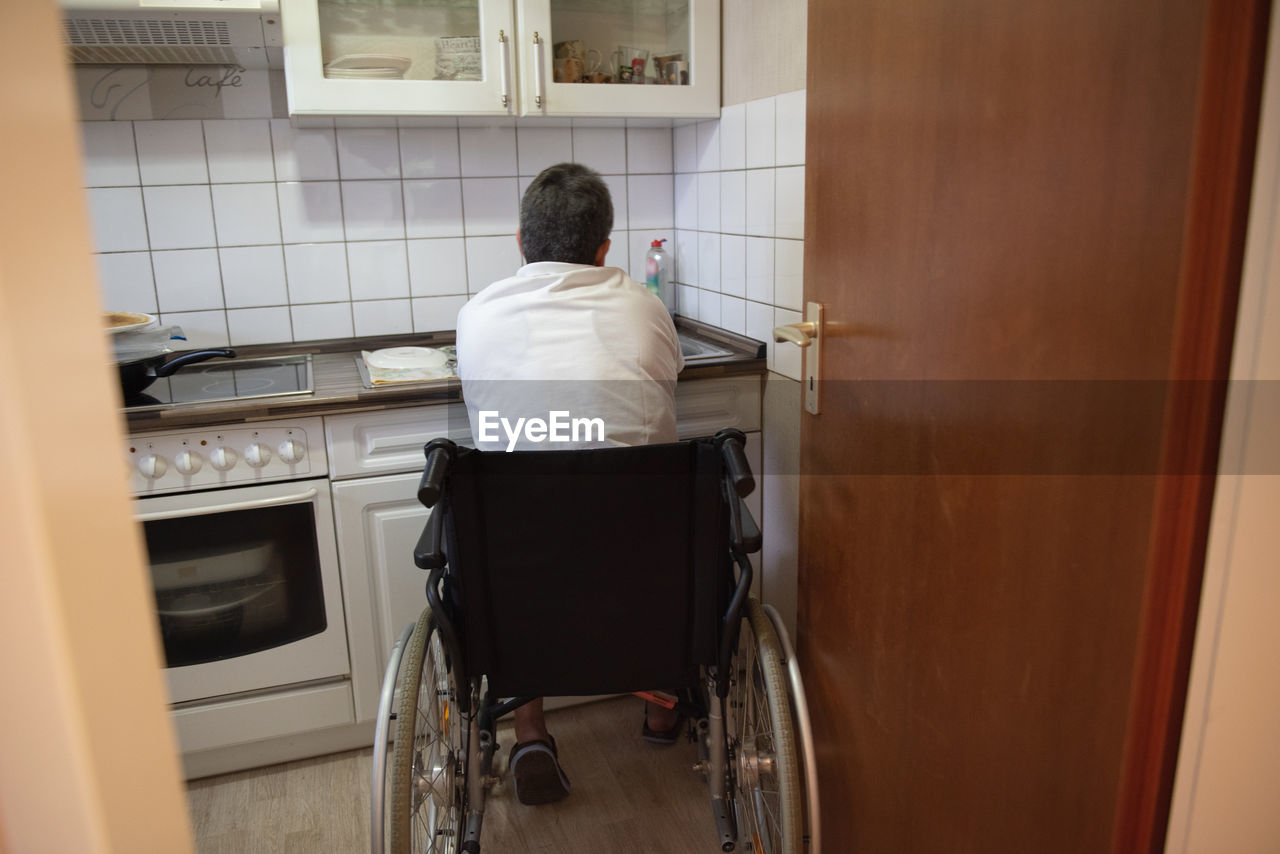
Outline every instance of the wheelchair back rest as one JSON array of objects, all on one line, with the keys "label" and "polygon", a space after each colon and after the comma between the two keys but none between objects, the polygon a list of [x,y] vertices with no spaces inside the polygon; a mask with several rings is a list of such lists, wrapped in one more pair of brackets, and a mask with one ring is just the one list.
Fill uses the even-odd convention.
[{"label": "wheelchair back rest", "polygon": [[722,456],[713,441],[695,441],[662,445],[583,450],[503,453],[461,449],[449,474],[444,502],[449,570],[461,601],[461,640],[470,673],[486,675],[497,696],[595,694],[693,685],[700,665],[715,662],[719,620],[732,585]]}]

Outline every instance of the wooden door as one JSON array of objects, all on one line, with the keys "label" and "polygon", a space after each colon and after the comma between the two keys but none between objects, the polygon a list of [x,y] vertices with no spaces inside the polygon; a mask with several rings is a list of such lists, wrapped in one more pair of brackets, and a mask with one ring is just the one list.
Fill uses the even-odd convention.
[{"label": "wooden door", "polygon": [[798,639],[817,731],[825,849],[841,852],[1077,852],[1160,850],[1169,792],[1221,414],[1220,384],[1191,381],[1226,376],[1269,3],[1225,0],[1022,0],[1000,3],[813,0],[809,3],[806,298],[826,305],[820,416],[803,415]]}]

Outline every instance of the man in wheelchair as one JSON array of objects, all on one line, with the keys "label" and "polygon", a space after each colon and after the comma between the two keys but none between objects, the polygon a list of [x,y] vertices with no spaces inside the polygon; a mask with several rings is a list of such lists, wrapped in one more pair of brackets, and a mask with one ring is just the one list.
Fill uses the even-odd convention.
[{"label": "man in wheelchair", "polygon": [[[526,264],[511,277],[494,282],[471,299],[459,313],[457,328],[458,366],[473,439],[481,450],[558,450],[589,447],[643,445],[676,441],[674,387],[683,363],[675,326],[661,301],[617,267],[604,267],[614,213],[608,187],[597,173],[581,164],[560,163],[539,173],[522,197],[517,238]],[[547,731],[540,697],[514,711],[516,743],[508,760],[519,800],[527,805],[557,801],[569,793],[569,782],[558,763],[555,741]],[[649,702],[641,734],[652,743],[675,743],[681,723],[674,709]],[[553,424],[542,439],[527,427],[538,422]],[[557,412],[566,429],[558,442],[554,427]]]}]

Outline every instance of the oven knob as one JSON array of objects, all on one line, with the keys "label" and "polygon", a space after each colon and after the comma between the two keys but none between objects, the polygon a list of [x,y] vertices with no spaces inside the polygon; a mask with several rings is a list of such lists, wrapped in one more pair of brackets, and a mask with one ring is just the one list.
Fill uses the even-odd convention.
[{"label": "oven knob", "polygon": [[260,443],[252,443],[245,448],[244,457],[247,464],[255,468],[260,468],[267,465],[270,462],[271,456],[270,450],[264,445]]},{"label": "oven knob", "polygon": [[167,463],[164,457],[154,454],[147,454],[139,460],[137,466],[139,471],[148,479],[156,479],[162,476],[167,470]]},{"label": "oven knob", "polygon": [[175,469],[182,474],[189,475],[196,473],[201,469],[203,462],[203,458],[198,452],[190,451],[182,451],[175,455],[174,462]]},{"label": "oven knob", "polygon": [[212,451],[210,455],[210,461],[213,467],[220,471],[226,471],[234,467],[238,459],[236,452],[229,448],[223,446]]},{"label": "oven knob", "polygon": [[280,458],[283,462],[290,464],[294,464],[302,460],[306,454],[306,445],[298,440],[289,439],[280,444],[278,450]]}]

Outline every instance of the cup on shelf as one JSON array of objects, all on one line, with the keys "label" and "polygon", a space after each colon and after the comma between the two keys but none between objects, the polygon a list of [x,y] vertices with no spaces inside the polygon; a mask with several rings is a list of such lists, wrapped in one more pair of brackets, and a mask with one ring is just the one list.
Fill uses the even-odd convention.
[{"label": "cup on shelf", "polygon": [[568,40],[555,43],[553,72],[555,82],[564,82],[571,83],[582,82],[600,70],[602,55],[598,50],[587,48],[581,40]]},{"label": "cup on shelf", "polygon": [[618,82],[645,83],[645,71],[651,53],[647,50],[620,45],[618,49],[614,51],[610,58],[610,67],[618,69]]}]

